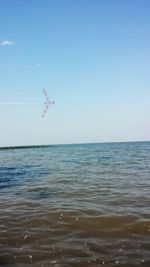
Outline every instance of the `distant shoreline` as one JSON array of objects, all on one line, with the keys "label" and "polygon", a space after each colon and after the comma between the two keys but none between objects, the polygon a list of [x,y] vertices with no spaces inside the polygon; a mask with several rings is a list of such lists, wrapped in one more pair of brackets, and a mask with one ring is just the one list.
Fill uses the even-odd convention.
[{"label": "distant shoreline", "polygon": [[56,146],[73,145],[80,145],[101,144],[109,144],[114,143],[112,144],[123,143],[143,143],[150,142],[150,140],[146,140],[148,141],[110,141],[98,142],[82,143],[76,143],[64,144],[66,143],[59,144],[55,144],[39,145],[29,145],[13,146],[8,146],[0,147],[0,150],[5,150],[20,149],[24,149],[39,148],[44,148]]}]

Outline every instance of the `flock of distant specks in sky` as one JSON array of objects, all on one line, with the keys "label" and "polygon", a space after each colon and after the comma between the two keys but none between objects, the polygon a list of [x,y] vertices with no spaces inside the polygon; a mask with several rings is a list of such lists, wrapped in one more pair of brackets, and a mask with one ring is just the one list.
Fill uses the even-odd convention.
[{"label": "flock of distant specks in sky", "polygon": [[[44,118],[48,110],[51,105],[54,105],[54,101],[51,101],[49,97],[46,89],[45,88],[42,90],[45,98],[44,101],[44,109],[42,115],[43,119]],[[8,40],[2,40],[4,41],[0,41],[0,46],[11,46],[15,44],[15,42]]]}]

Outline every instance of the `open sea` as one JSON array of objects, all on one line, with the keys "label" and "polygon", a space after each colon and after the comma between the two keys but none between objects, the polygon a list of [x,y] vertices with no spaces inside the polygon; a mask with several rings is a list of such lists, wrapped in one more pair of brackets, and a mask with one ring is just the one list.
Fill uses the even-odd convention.
[{"label": "open sea", "polygon": [[129,142],[124,143],[81,144],[77,145],[61,145],[12,148],[0,148],[0,266],[19,267],[96,267],[100,266],[109,267],[115,266],[122,267],[150,267],[150,142]]}]

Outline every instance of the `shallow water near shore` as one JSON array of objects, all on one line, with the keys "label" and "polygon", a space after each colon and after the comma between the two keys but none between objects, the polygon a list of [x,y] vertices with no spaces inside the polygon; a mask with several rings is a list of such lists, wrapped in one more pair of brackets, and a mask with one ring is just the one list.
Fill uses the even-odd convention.
[{"label": "shallow water near shore", "polygon": [[68,145],[58,145],[54,146],[0,149],[0,266],[21,267],[27,266],[36,267],[46,267],[50,266],[59,267],[95,267],[99,266],[138,267],[150,267],[150,261],[150,142],[131,142],[129,143],[115,143]]}]

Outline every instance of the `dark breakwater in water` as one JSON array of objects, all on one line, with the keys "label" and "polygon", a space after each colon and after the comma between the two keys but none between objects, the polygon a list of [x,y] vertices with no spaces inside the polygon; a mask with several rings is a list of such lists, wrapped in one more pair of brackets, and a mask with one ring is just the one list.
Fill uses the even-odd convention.
[{"label": "dark breakwater in water", "polygon": [[89,267],[105,266],[132,267],[150,267],[150,261],[150,172],[150,142],[137,142],[133,143],[115,143],[47,146],[36,147],[0,149],[0,266],[20,267],[29,266],[45,267],[49,266],[60,267]]}]

